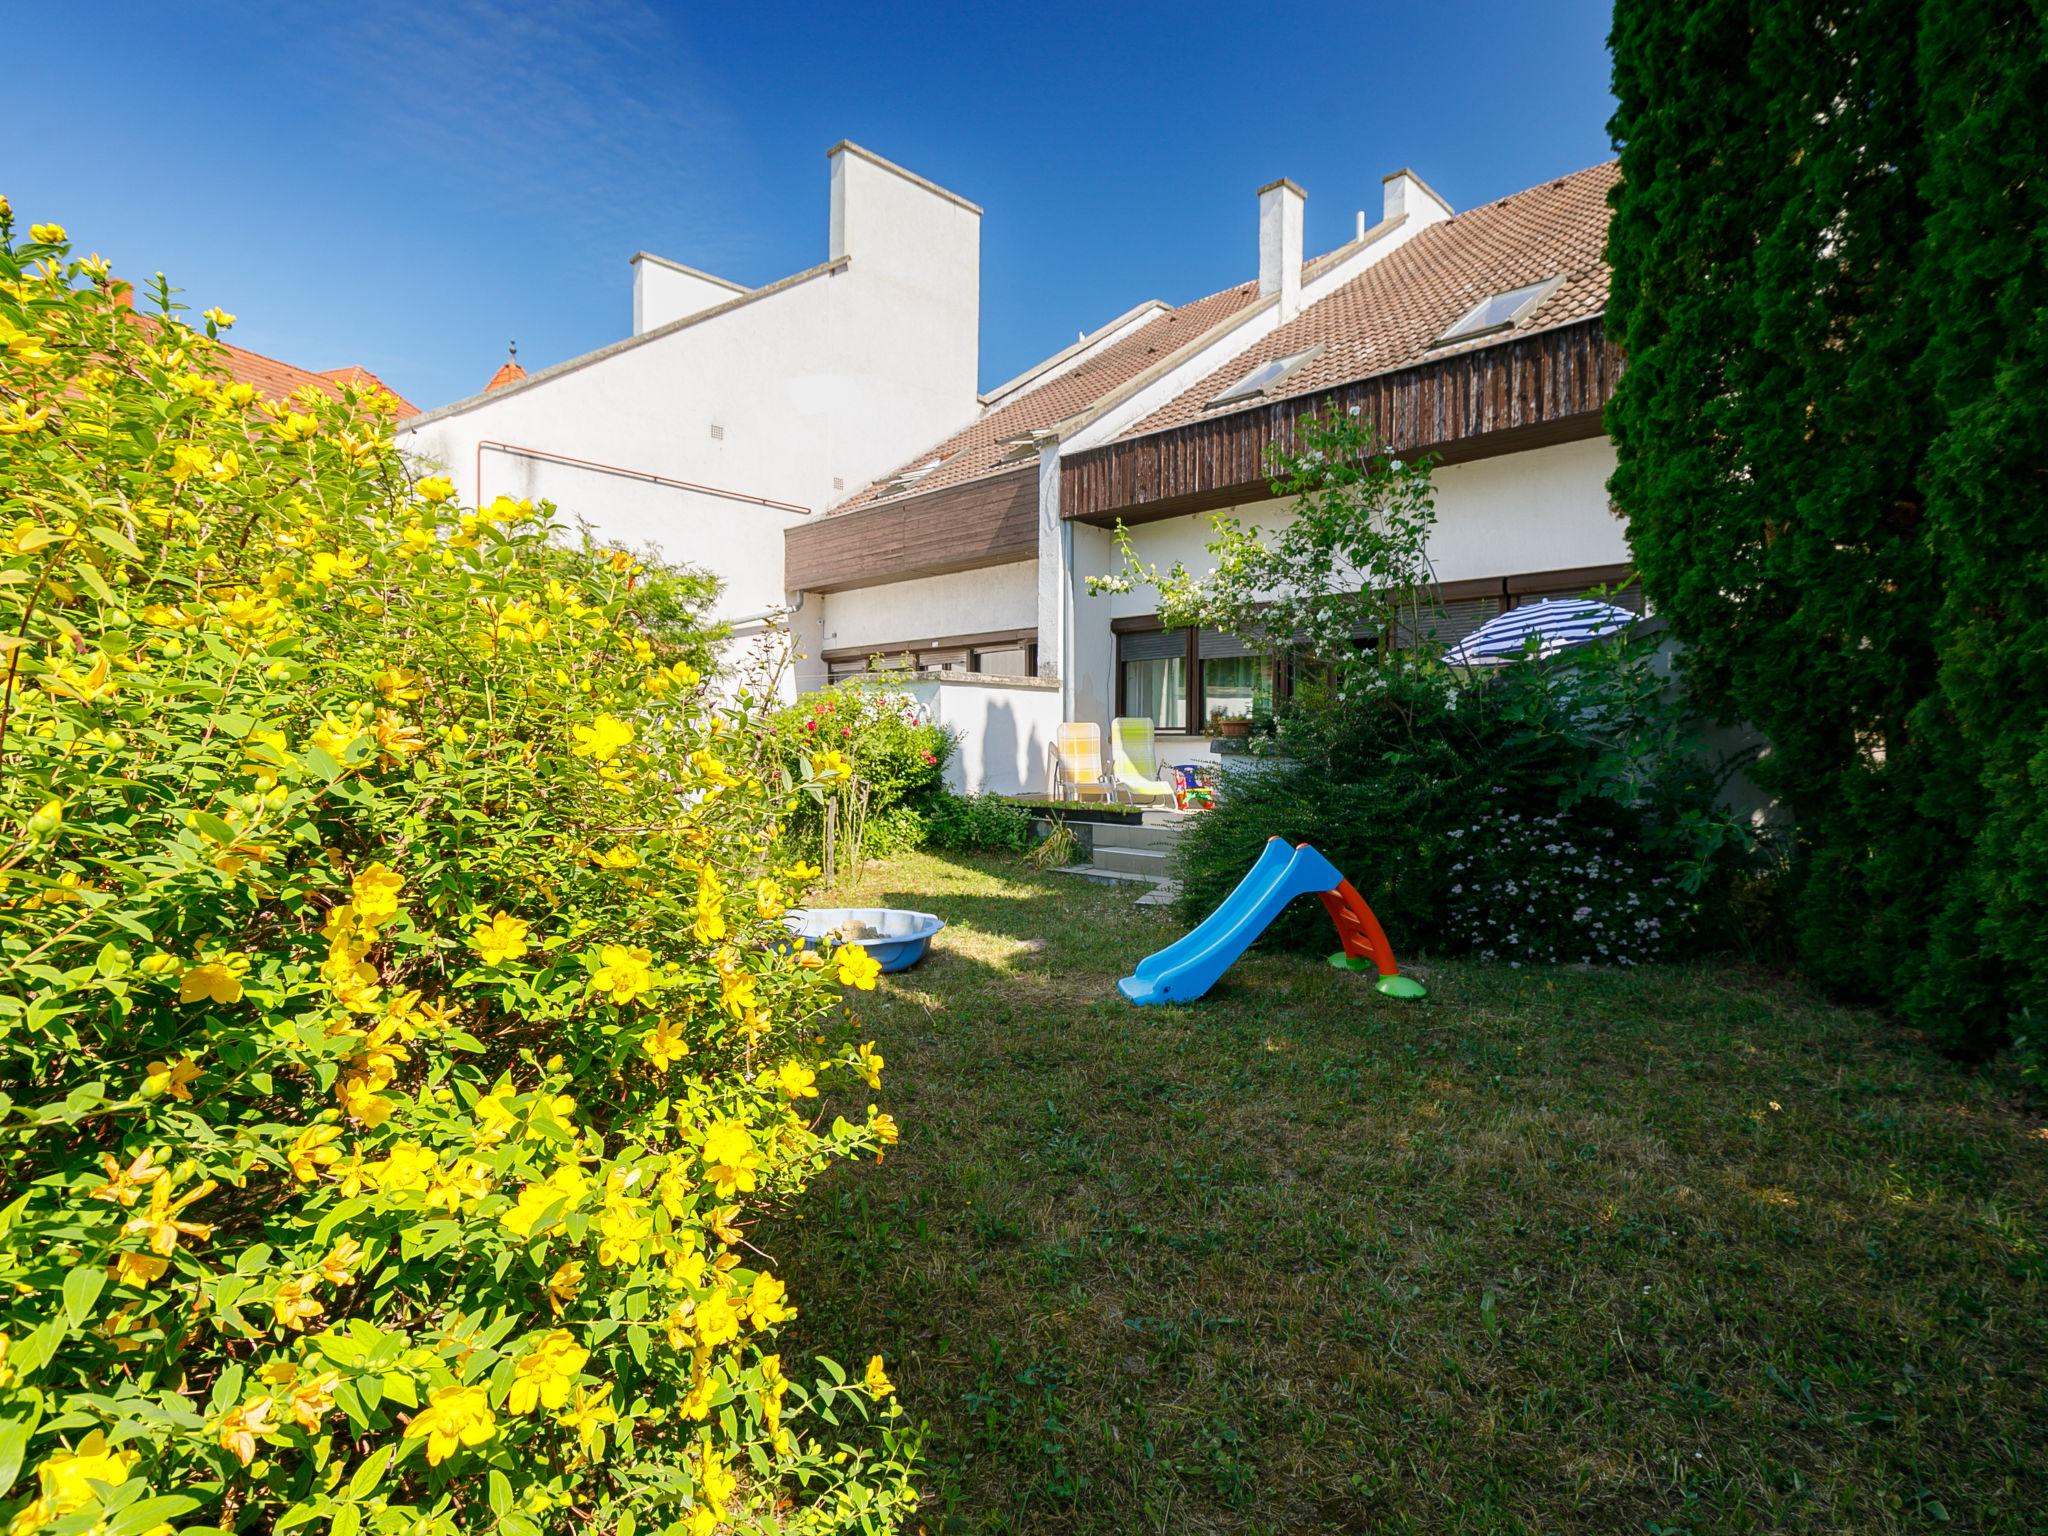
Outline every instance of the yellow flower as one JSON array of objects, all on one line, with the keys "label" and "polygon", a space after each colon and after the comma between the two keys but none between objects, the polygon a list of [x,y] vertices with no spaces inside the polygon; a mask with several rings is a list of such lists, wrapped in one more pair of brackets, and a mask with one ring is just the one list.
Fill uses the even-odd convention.
[{"label": "yellow flower", "polygon": [[431,505],[439,505],[452,499],[455,494],[455,488],[451,480],[444,476],[429,476],[419,481],[414,488],[420,499]]},{"label": "yellow flower", "polygon": [[840,983],[862,990],[874,990],[881,965],[868,955],[865,949],[857,944],[841,945],[835,952],[834,957]]},{"label": "yellow flower", "polygon": [[258,1437],[267,1437],[275,1431],[270,1419],[273,1409],[273,1401],[266,1397],[246,1401],[226,1415],[218,1431],[218,1444],[234,1454],[243,1466],[247,1466],[256,1456]]},{"label": "yellow flower", "polygon": [[615,1003],[628,1003],[652,988],[651,952],[644,948],[603,945],[600,954],[600,967],[591,977],[590,988],[593,992],[609,994]]},{"label": "yellow flower", "polygon": [[572,1334],[564,1330],[556,1330],[544,1336],[514,1364],[514,1380],[506,1405],[508,1411],[514,1414],[529,1413],[539,1406],[557,1410],[567,1404],[577,1374],[589,1358],[589,1350],[579,1345]]},{"label": "yellow flower", "polygon": [[528,951],[529,923],[508,914],[497,912],[470,934],[469,944],[485,965],[494,966],[522,958]]},{"label": "yellow flower", "polygon": [[315,551],[309,561],[308,580],[323,586],[331,585],[338,580],[347,580],[357,574],[367,562],[365,557],[345,549],[337,551]]},{"label": "yellow flower", "polygon": [[223,329],[230,327],[235,323],[236,317],[217,306],[213,306],[203,312],[203,318],[211,322],[217,327]]},{"label": "yellow flower", "polygon": [[302,1183],[312,1183],[319,1177],[322,1169],[340,1160],[341,1150],[332,1144],[343,1134],[339,1127],[331,1125],[312,1125],[303,1130],[295,1140],[289,1154],[289,1162],[295,1177]]},{"label": "yellow flower", "polygon": [[571,731],[576,743],[571,749],[574,756],[588,757],[601,762],[610,760],[635,739],[635,730],[632,724],[607,713],[600,713],[591,724],[574,726]]},{"label": "yellow flower", "polygon": [[740,1315],[724,1295],[715,1293],[698,1303],[693,1317],[697,1337],[702,1345],[712,1348],[737,1338],[740,1331]]},{"label": "yellow flower", "polygon": [[150,1249],[159,1256],[168,1257],[175,1252],[181,1237],[203,1240],[209,1237],[213,1229],[211,1224],[193,1223],[179,1219],[185,1209],[214,1191],[218,1187],[214,1179],[203,1180],[185,1194],[173,1200],[171,1194],[172,1182],[167,1176],[151,1185],[151,1200],[147,1211],[129,1219],[122,1230],[129,1235],[148,1235]]},{"label": "yellow flower", "polygon": [[696,912],[693,935],[701,943],[715,943],[725,938],[727,929],[723,908],[724,893],[715,871],[707,866],[700,866],[697,873]]},{"label": "yellow flower", "polygon": [[785,895],[781,886],[773,879],[764,877],[755,882],[757,912],[766,920],[781,917],[787,909]]},{"label": "yellow flower", "polygon": [[52,697],[91,703],[113,694],[118,690],[119,682],[112,676],[110,658],[103,652],[96,652],[89,668],[82,669],[61,658],[51,660],[48,673],[39,680],[40,688]]},{"label": "yellow flower", "polygon": [[654,1030],[640,1039],[640,1047],[658,1071],[667,1071],[674,1062],[689,1054],[689,1046],[680,1027],[671,1021],[665,1019],[657,1022]]},{"label": "yellow flower", "polygon": [[[144,1094],[150,1097],[168,1096],[181,1101],[191,1101],[193,1097],[189,1084],[201,1075],[200,1069],[189,1056],[182,1055],[172,1059],[148,1062],[144,1084]],[[240,995],[239,984],[236,983],[235,994]]]},{"label": "yellow flower", "polygon": [[698,1507],[692,1514],[707,1514],[711,1516],[710,1524],[702,1528],[707,1531],[715,1529],[727,1504],[737,1490],[737,1480],[725,1465],[717,1450],[708,1439],[701,1443],[699,1463],[696,1471]]},{"label": "yellow flower", "polygon": [[333,1391],[340,1381],[339,1372],[328,1370],[309,1380],[293,1385],[286,1403],[287,1410],[298,1425],[310,1433],[318,1431],[322,1419],[334,1406]]},{"label": "yellow flower", "polygon": [[74,1450],[53,1452],[36,1468],[40,1495],[15,1515],[9,1530],[30,1534],[99,1500],[99,1484],[109,1491],[125,1483],[140,1454],[133,1450],[108,1451],[103,1430],[94,1430]]},{"label": "yellow flower", "polygon": [[338,1287],[354,1283],[356,1269],[367,1257],[361,1244],[353,1238],[341,1237],[318,1265],[320,1277],[328,1283]]},{"label": "yellow flower", "polygon": [[133,1251],[124,1251],[117,1254],[110,1268],[113,1276],[118,1282],[145,1289],[169,1269],[169,1260],[152,1254]]},{"label": "yellow flower", "polygon": [[852,766],[844,754],[837,750],[828,750],[812,759],[813,776],[818,780],[828,784],[850,780],[853,773]]},{"label": "yellow flower", "polygon": [[784,1062],[776,1073],[775,1081],[783,1093],[793,1101],[808,1097],[813,1098],[818,1096],[815,1071],[795,1060]]},{"label": "yellow flower", "polygon": [[132,1208],[142,1191],[164,1175],[164,1169],[156,1162],[154,1149],[147,1149],[135,1156],[124,1169],[112,1154],[102,1154],[101,1163],[108,1181],[91,1192],[91,1197],[120,1205],[125,1209]]},{"label": "yellow flower", "polygon": [[428,1407],[415,1416],[406,1427],[404,1440],[427,1439],[426,1457],[430,1465],[437,1465],[458,1453],[461,1448],[483,1445],[496,1435],[496,1423],[484,1387],[449,1385],[430,1392]]},{"label": "yellow flower", "polygon": [[353,878],[351,889],[356,916],[365,926],[376,927],[395,917],[398,911],[398,894],[404,884],[403,878],[380,861],[373,863]]},{"label": "yellow flower", "polygon": [[276,1324],[293,1331],[303,1331],[307,1324],[326,1310],[313,1292],[318,1282],[318,1275],[281,1282],[270,1302]]},{"label": "yellow flower", "polygon": [[559,1415],[559,1423],[576,1432],[585,1455],[594,1458],[600,1450],[603,1426],[616,1422],[617,1414],[608,1401],[613,1383],[605,1382],[588,1389],[580,1385],[576,1386],[574,1406]]},{"label": "yellow flower", "polygon": [[769,1327],[795,1316],[795,1310],[786,1305],[786,1286],[777,1276],[764,1271],[757,1275],[743,1303],[744,1309],[754,1327],[758,1329]]},{"label": "yellow flower", "polygon": [[880,1399],[888,1396],[894,1392],[894,1386],[886,1374],[882,1355],[876,1354],[871,1357],[864,1372],[863,1383],[875,1398]]},{"label": "yellow flower", "polygon": [[461,1157],[445,1169],[436,1173],[428,1185],[423,1202],[430,1208],[438,1207],[452,1213],[458,1212],[466,1204],[472,1205],[490,1191],[491,1183],[486,1166],[474,1157]]},{"label": "yellow flower", "polygon": [[552,1210],[559,1216],[578,1204],[589,1188],[589,1181],[574,1164],[565,1163],[557,1168],[543,1180],[524,1186],[512,1207],[500,1214],[499,1223],[516,1236],[526,1239]]},{"label": "yellow flower", "polygon": [[417,701],[422,697],[420,676],[402,667],[393,666],[381,670],[372,681],[386,703],[393,705]]},{"label": "yellow flower", "polygon": [[65,227],[59,224],[38,222],[31,225],[30,236],[32,241],[42,244],[60,244],[66,242],[67,234]]},{"label": "yellow flower", "polygon": [[856,1071],[871,1089],[877,1089],[885,1061],[882,1055],[875,1050],[875,1042],[869,1041],[859,1046],[852,1064]]},{"label": "yellow flower", "polygon": [[0,435],[25,435],[39,430],[48,422],[52,409],[46,406],[31,410],[26,401],[17,400],[10,403],[4,411],[0,411]]},{"label": "yellow flower", "polygon": [[885,1112],[878,1112],[870,1105],[870,1125],[884,1146],[892,1146],[897,1144],[900,1138],[900,1130],[892,1115]]},{"label": "yellow flower", "polygon": [[604,1266],[632,1265],[640,1260],[643,1244],[653,1231],[653,1223],[643,1203],[627,1200],[608,1200],[599,1212],[598,1225],[600,1236],[598,1260]]},{"label": "yellow flower", "polygon": [[736,1193],[754,1191],[758,1184],[756,1173],[763,1163],[748,1128],[736,1120],[723,1120],[710,1125],[705,1134],[701,1155],[714,1189],[720,1198],[729,1199]]},{"label": "yellow flower", "polygon": [[547,1284],[547,1291],[552,1311],[559,1316],[564,1307],[579,1294],[585,1275],[585,1266],[579,1261],[569,1261],[560,1266],[550,1277]]}]

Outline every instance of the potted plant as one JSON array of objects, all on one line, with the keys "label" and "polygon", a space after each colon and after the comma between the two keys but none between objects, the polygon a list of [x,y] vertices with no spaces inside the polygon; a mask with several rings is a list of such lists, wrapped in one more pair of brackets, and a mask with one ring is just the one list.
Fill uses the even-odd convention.
[{"label": "potted plant", "polygon": [[1210,723],[1212,734],[1223,739],[1232,740],[1244,739],[1250,735],[1252,721],[1246,717],[1228,715],[1219,709],[1212,712]]}]

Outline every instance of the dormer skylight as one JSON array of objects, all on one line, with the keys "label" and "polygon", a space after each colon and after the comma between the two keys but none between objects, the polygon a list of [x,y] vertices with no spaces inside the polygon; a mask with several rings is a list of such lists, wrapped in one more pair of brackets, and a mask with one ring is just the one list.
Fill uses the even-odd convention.
[{"label": "dormer skylight", "polygon": [[910,489],[950,459],[954,454],[945,454],[900,471],[879,485],[876,492],[877,496],[888,496]]},{"label": "dormer skylight", "polygon": [[1555,291],[1564,279],[1560,276],[1488,296],[1474,306],[1431,344],[1441,346],[1510,329]]},{"label": "dormer skylight", "polygon": [[1323,349],[1319,345],[1304,351],[1260,364],[1243,378],[1209,401],[1206,409],[1275,395],[1282,384]]},{"label": "dormer skylight", "polygon": [[1037,428],[999,439],[997,445],[999,452],[997,463],[1015,463],[1036,459],[1045,444],[1057,441],[1058,433],[1055,428]]}]

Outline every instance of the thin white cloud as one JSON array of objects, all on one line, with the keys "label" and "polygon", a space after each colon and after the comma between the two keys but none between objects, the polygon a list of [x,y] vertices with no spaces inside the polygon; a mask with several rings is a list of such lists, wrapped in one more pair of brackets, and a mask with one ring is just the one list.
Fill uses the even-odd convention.
[{"label": "thin white cloud", "polygon": [[[344,7],[249,8],[249,24],[272,35],[295,80],[273,82],[323,102],[338,139],[351,145],[374,173],[412,179],[431,200],[456,196],[554,225],[602,228],[608,238],[673,219],[676,209],[716,203],[746,154],[745,137],[714,79],[673,19],[640,0],[564,5],[535,0],[445,0],[429,6],[380,1]],[[746,255],[754,233],[721,218],[718,251],[699,251],[698,260],[731,260]]]}]

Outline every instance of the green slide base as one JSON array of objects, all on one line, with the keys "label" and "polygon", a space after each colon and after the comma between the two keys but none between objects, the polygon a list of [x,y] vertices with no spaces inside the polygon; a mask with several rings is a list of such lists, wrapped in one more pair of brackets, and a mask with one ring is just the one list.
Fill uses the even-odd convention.
[{"label": "green slide base", "polygon": [[[1397,974],[1390,976],[1381,976],[1375,983],[1376,990],[1386,996],[1405,999],[1418,999],[1427,996],[1425,986],[1411,977]],[[1358,972],[1377,972],[1377,966],[1370,959],[1352,958],[1340,952],[1329,956],[1329,965],[1336,969]]]}]

